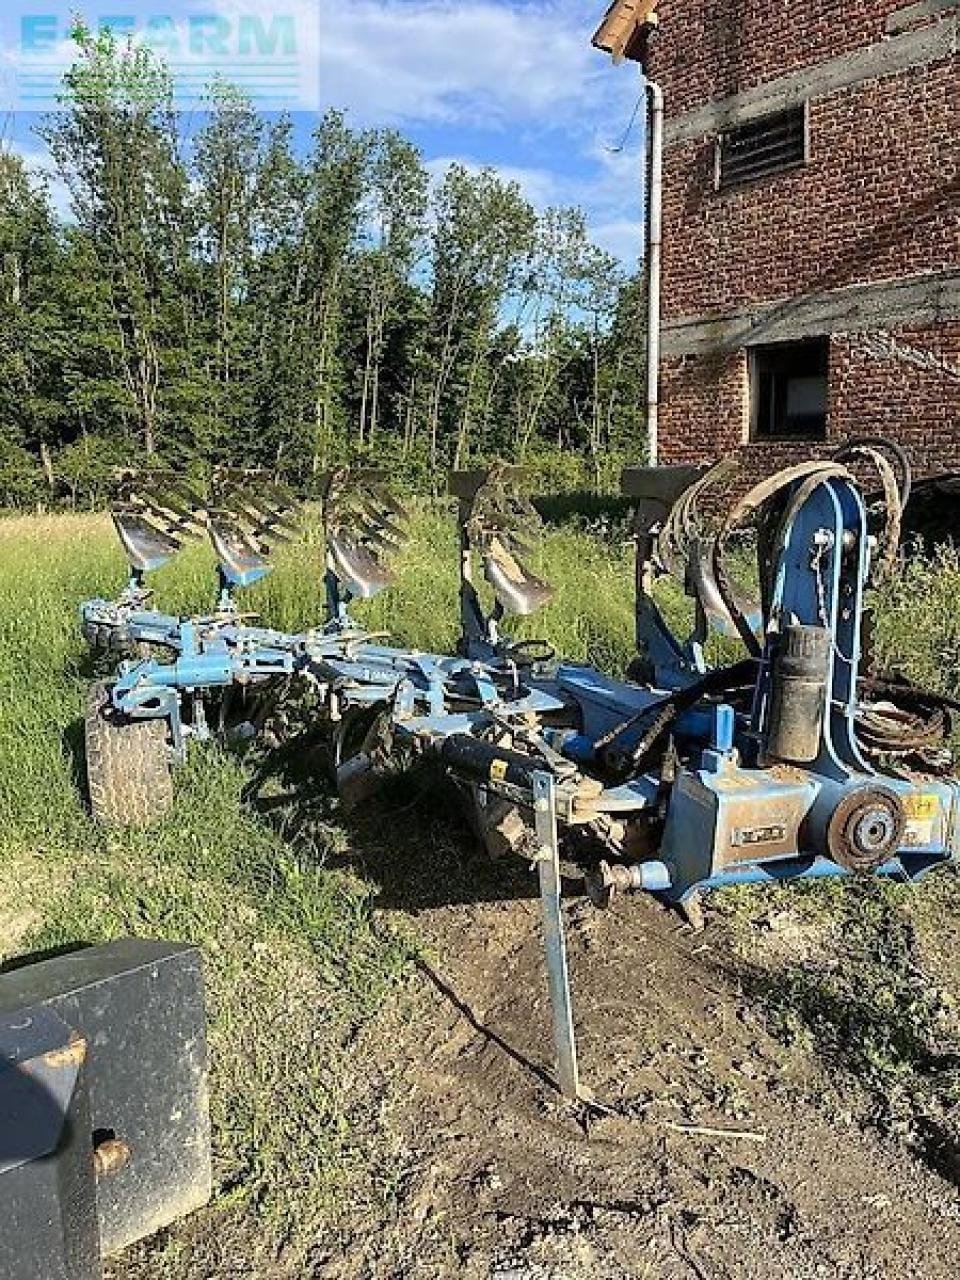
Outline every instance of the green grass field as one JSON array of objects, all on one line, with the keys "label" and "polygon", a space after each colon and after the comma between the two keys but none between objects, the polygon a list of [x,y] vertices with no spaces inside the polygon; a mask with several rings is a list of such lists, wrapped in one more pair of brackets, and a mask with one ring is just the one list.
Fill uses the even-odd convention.
[{"label": "green grass field", "polygon": [[[208,972],[217,1201],[207,1218],[227,1240],[234,1231],[265,1258],[296,1253],[330,1229],[354,1195],[390,1200],[400,1171],[391,1165],[389,1127],[362,1089],[364,1065],[351,1055],[351,1038],[401,988],[416,941],[413,928],[385,930],[370,909],[377,887],[363,875],[362,842],[320,787],[265,816],[244,797],[245,768],[234,756],[214,749],[196,749],[178,776],[176,814],[151,833],[106,834],[93,826],[82,805],[82,713],[91,670],[79,633],[77,607],[86,597],[115,594],[124,580],[123,560],[106,517],[59,516],[0,520],[0,961],[34,950],[135,934],[193,941],[203,948]],[[921,932],[946,990],[959,997],[956,959],[941,944],[957,937],[957,881],[947,874],[914,892],[870,886],[865,890],[883,946],[870,946],[860,910],[842,889],[803,890],[796,898],[803,911],[859,919],[864,972],[900,974],[895,980],[858,989],[863,1054],[881,1087],[912,1072],[914,1045],[942,1032],[943,1010],[915,993],[908,973],[917,958],[901,937],[904,919]],[[563,527],[547,537],[541,568],[557,587],[556,601],[525,630],[546,636],[565,653],[621,669],[633,651],[630,548]],[[885,659],[926,683],[956,692],[960,684],[960,563],[952,552],[932,562],[915,558],[880,598],[876,643]],[[365,609],[364,620],[413,646],[448,647],[456,635],[456,531],[450,513],[423,510],[400,563],[398,587]],[[305,627],[322,615],[321,548],[308,540],[281,555],[275,575],[249,594],[250,608],[281,628]],[[761,995],[787,1032],[845,1038],[855,964],[828,1001],[830,977],[775,979]],[[214,581],[212,556],[198,546],[156,577],[157,603],[171,611],[209,608]],[[151,1275],[182,1276],[184,1237],[174,1232],[151,1252]],[[721,905],[725,916],[746,926],[770,901],[742,892]],[[451,840],[450,832],[414,828],[396,840]],[[671,614],[684,608],[675,594],[667,594]]]}]

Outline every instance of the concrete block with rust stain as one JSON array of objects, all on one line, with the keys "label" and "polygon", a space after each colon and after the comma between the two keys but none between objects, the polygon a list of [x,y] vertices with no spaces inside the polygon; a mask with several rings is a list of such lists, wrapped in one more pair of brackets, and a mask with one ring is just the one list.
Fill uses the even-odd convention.
[{"label": "concrete block with rust stain", "polygon": [[87,1155],[96,1170],[101,1252],[105,1257],[154,1232],[208,1201],[211,1191],[211,1174],[205,1021],[201,956],[195,947],[130,938],[33,962],[0,977],[0,1016],[49,1010],[86,1041],[90,1108]]}]

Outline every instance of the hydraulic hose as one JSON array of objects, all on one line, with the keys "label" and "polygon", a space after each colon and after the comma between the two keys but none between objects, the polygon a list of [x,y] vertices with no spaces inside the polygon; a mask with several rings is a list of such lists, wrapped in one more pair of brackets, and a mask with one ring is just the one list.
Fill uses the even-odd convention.
[{"label": "hydraulic hose", "polygon": [[[897,445],[877,437],[864,437],[849,441],[834,454],[834,461],[849,461],[862,460],[870,463],[877,470],[883,490],[884,504],[884,528],[880,538],[880,552],[877,562],[881,580],[889,575],[895,566],[900,543],[903,513],[912,490],[912,471],[905,452]],[[892,452],[900,471],[899,477],[890,462],[881,450],[881,446]]]}]

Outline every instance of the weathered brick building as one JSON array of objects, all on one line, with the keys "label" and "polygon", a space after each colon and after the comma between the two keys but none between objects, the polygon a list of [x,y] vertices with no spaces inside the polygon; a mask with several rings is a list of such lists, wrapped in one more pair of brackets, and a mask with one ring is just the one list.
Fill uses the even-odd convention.
[{"label": "weathered brick building", "polygon": [[659,30],[649,47],[648,73],[663,89],[666,107],[663,210],[663,350],[660,421],[660,460],[679,463],[740,450],[751,473],[860,435],[879,434],[899,439],[920,471],[960,466],[960,0],[659,0]]}]

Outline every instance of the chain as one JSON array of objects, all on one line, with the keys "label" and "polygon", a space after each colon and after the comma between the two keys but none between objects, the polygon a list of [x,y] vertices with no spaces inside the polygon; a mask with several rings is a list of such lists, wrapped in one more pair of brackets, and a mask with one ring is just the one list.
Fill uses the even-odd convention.
[{"label": "chain", "polygon": [[815,578],[817,593],[819,620],[824,629],[829,633],[830,637],[831,648],[836,658],[852,667],[856,664],[854,659],[843,654],[836,643],[835,633],[828,615],[826,601],[826,593],[823,570],[823,562],[830,545],[826,540],[817,543],[811,563]]}]

